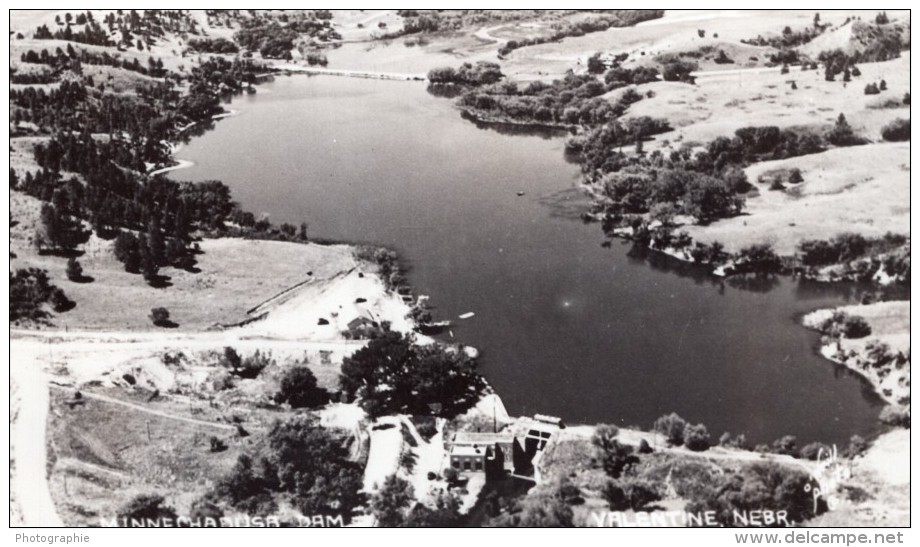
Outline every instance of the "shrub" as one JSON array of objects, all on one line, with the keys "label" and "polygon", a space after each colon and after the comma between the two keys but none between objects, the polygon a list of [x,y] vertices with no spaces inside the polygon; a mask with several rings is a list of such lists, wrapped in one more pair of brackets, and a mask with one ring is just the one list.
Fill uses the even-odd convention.
[{"label": "shrub", "polygon": [[842,112],[838,117],[833,129],[827,133],[826,138],[832,144],[838,146],[849,146],[863,144],[864,140],[856,136]]},{"label": "shrub", "polygon": [[68,259],[66,270],[66,274],[69,280],[74,281],[79,281],[83,279],[83,270],[81,264],[74,258],[72,257]]},{"label": "shrub", "polygon": [[793,456],[797,455],[796,447],[797,441],[796,437],[791,435],[787,435],[773,442],[772,450],[776,453]]},{"label": "shrub", "polygon": [[865,453],[869,446],[866,440],[862,437],[858,435],[853,435],[847,448],[845,451],[845,456],[852,458],[859,456]]},{"label": "shrub", "polygon": [[318,387],[316,378],[308,367],[300,365],[288,367],[284,372],[281,379],[279,390],[275,397],[276,402],[289,404],[293,408],[313,408],[321,406],[327,403],[330,397],[326,390]]},{"label": "shrub", "polygon": [[696,80],[691,74],[699,68],[697,62],[674,59],[664,64],[662,71],[662,76],[665,81],[676,81],[692,83]]},{"label": "shrub", "polygon": [[213,453],[225,451],[228,447],[225,441],[215,436],[211,436],[209,440],[210,450]]},{"label": "shrub", "polygon": [[864,94],[867,95],[873,95],[881,93],[876,83],[870,83],[865,86],[864,90]]},{"label": "shrub", "polygon": [[693,451],[706,451],[710,446],[710,436],[706,427],[702,424],[692,425],[688,423],[685,427],[683,435],[684,441],[684,445],[689,449]]},{"label": "shrub", "polygon": [[663,434],[667,439],[668,443],[675,446],[681,446],[684,442],[684,433],[687,424],[685,420],[675,413],[662,416],[655,421],[653,425],[653,431]]},{"label": "shrub", "polygon": [[782,262],[769,243],[754,244],[741,250],[738,256],[739,263],[735,266],[738,273],[756,273],[762,275],[779,273],[782,269]]},{"label": "shrub", "polygon": [[223,510],[217,505],[206,499],[199,499],[192,503],[188,518],[191,522],[191,527],[221,527],[220,519],[224,516]]},{"label": "shrub", "polygon": [[910,119],[901,119],[899,118],[888,124],[882,129],[881,134],[884,140],[889,141],[910,141]]},{"label": "shrub", "polygon": [[174,509],[166,504],[162,496],[154,494],[142,494],[136,496],[117,512],[118,521],[125,527],[131,528],[136,527],[148,527],[155,523],[168,528],[171,521],[174,526],[177,515]]},{"label": "shrub", "polygon": [[800,168],[792,168],[789,174],[788,181],[790,183],[796,184],[800,183],[804,181]]},{"label": "shrub", "polygon": [[149,317],[154,325],[160,327],[168,327],[174,325],[170,319],[170,313],[165,307],[158,307],[156,308],[152,308]]},{"label": "shrub", "polygon": [[883,423],[894,426],[906,428],[910,429],[910,408],[901,406],[886,406],[882,411],[878,419]]},{"label": "shrub", "polygon": [[854,339],[863,338],[871,334],[871,328],[865,319],[859,316],[847,316],[844,321],[842,330],[843,334],[846,338]]},{"label": "shrub", "polygon": [[48,313],[45,308],[44,304],[50,304],[54,311],[62,312],[72,308],[74,304],[66,296],[62,290],[50,283],[47,271],[33,268],[10,271],[9,291],[10,307],[10,321],[23,320],[39,321],[47,317]]},{"label": "shrub", "polygon": [[609,481],[604,489],[604,496],[612,510],[619,511],[632,509],[637,512],[651,503],[660,500],[661,496],[658,490],[651,482],[639,479],[632,478],[619,481]]}]

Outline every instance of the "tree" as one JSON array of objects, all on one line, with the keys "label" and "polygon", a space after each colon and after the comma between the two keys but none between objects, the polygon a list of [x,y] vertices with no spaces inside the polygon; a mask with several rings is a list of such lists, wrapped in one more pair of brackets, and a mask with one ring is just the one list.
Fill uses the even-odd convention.
[{"label": "tree", "polygon": [[569,504],[558,494],[541,487],[537,487],[532,491],[521,501],[515,505],[509,513],[503,514],[487,523],[487,526],[500,527],[529,527],[533,528],[554,527],[573,527],[573,512]]},{"label": "tree", "polygon": [[844,321],[842,330],[843,334],[846,338],[854,339],[863,338],[870,335],[872,331],[867,321],[862,316],[851,316],[846,317]]},{"label": "tree", "polygon": [[394,475],[387,476],[377,493],[370,497],[370,508],[380,527],[396,527],[402,525],[405,519],[406,511],[415,500],[413,487],[410,483]]},{"label": "tree", "polygon": [[300,365],[288,367],[283,373],[279,390],[275,397],[278,402],[290,404],[292,408],[313,408],[324,405],[328,400],[328,391],[318,387],[316,378],[308,367]]},{"label": "tree", "polygon": [[608,481],[603,492],[611,510],[620,511],[629,510],[640,511],[650,503],[660,500],[662,496],[651,482],[639,479],[627,479],[619,481]]},{"label": "tree", "polygon": [[51,204],[45,203],[41,207],[39,228],[36,233],[36,245],[39,249],[48,248],[57,252],[65,252],[74,250],[77,246],[85,241],[89,233],[84,230],[81,222],[64,213],[58,208]]},{"label": "tree", "polygon": [[783,267],[782,261],[773,249],[771,244],[767,243],[753,244],[742,249],[739,254],[735,269],[739,273],[755,273],[760,275],[775,274],[781,272]]},{"label": "tree", "polygon": [[171,506],[166,505],[163,496],[155,494],[142,494],[136,496],[117,512],[118,522],[125,527],[147,527],[156,526],[171,527],[176,525],[177,514]]},{"label": "tree", "polygon": [[125,271],[132,272],[138,272],[141,266],[141,255],[139,242],[136,236],[131,232],[124,231],[119,233],[114,242],[114,253],[117,260],[121,261],[124,265]]},{"label": "tree", "polygon": [[684,432],[687,424],[685,420],[675,413],[662,416],[655,421],[652,427],[653,431],[663,434],[667,439],[668,443],[674,446],[681,446],[684,442]]},{"label": "tree", "polygon": [[81,281],[83,278],[83,270],[81,264],[74,258],[72,257],[67,260],[66,272],[67,278],[72,281]]},{"label": "tree", "polygon": [[788,182],[795,184],[800,183],[804,181],[800,168],[792,168],[788,178]]},{"label": "tree", "polygon": [[688,423],[685,427],[683,435],[684,441],[684,445],[689,449],[693,451],[706,451],[710,446],[710,436],[706,427],[702,424],[692,425]]},{"label": "tree", "polygon": [[149,222],[147,231],[148,235],[149,252],[153,264],[159,267],[166,265],[165,256],[165,243],[162,231],[160,226],[161,224],[158,216],[154,214]]},{"label": "tree", "polygon": [[446,528],[460,526],[463,517],[460,511],[460,501],[453,495],[442,493],[436,499],[433,509],[422,503],[417,504],[408,514],[402,523],[402,527],[427,527]]},{"label": "tree", "polygon": [[900,141],[910,141],[910,119],[901,119],[899,118],[886,125],[882,130],[881,134],[884,140],[893,142]]},{"label": "tree", "polygon": [[189,518],[192,527],[221,527],[221,519],[224,515],[224,511],[218,506],[207,499],[199,499],[192,503],[189,514]]},{"label": "tree", "polygon": [[344,359],[340,377],[341,389],[347,398],[359,397],[362,408],[372,417],[395,413],[452,417],[467,410],[475,404],[486,383],[476,371],[476,363],[462,351],[445,349],[438,345],[417,346],[411,338],[397,332],[387,331],[351,356]]},{"label": "tree", "polygon": [[154,325],[160,327],[168,327],[174,325],[170,319],[169,311],[163,307],[151,308],[150,319]]},{"label": "tree", "polygon": [[873,82],[866,85],[864,89],[864,94],[867,95],[872,95],[879,94],[880,92],[878,87],[876,83]]}]

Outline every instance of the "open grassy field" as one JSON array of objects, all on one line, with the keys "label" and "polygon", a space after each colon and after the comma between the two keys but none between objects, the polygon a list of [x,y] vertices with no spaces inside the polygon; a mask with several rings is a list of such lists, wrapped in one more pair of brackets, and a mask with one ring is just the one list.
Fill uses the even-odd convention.
[{"label": "open grassy field", "polygon": [[[828,239],[845,232],[854,232],[869,237],[880,237],[888,232],[910,234],[910,171],[908,143],[887,143],[829,150],[823,153],[756,164],[745,170],[758,192],[748,196],[744,213],[740,216],[721,220],[706,226],[688,226],[682,227],[696,240],[706,242],[719,241],[730,251],[735,252],[754,243],[771,243],[780,255],[793,255],[800,240],[809,239]],[[769,184],[756,182],[761,175],[770,170],[800,168],[805,182],[796,185],[788,184],[785,191],[769,190]]]}]

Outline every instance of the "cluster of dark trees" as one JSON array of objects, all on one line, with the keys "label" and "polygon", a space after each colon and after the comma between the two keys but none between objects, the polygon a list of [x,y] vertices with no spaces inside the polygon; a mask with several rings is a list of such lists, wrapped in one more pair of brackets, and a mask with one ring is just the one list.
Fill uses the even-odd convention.
[{"label": "cluster of dark trees", "polygon": [[870,279],[882,266],[888,275],[909,283],[910,272],[909,241],[905,235],[888,233],[879,238],[867,238],[858,234],[847,233],[838,235],[828,240],[804,240],[799,245],[799,255],[802,265],[808,270],[836,264],[846,264],[852,267],[851,275],[859,279]]},{"label": "cluster of dark trees", "polygon": [[627,105],[641,98],[629,93],[616,105],[600,97],[608,91],[608,87],[591,74],[577,75],[569,71],[565,77],[548,84],[541,81],[535,81],[522,86],[515,82],[507,81],[484,86],[468,91],[459,98],[459,106],[476,118],[492,121],[547,125],[575,125],[596,126],[614,119],[623,114]]},{"label": "cluster of dark trees", "polygon": [[291,60],[296,41],[303,35],[323,41],[333,40],[342,38],[332,27],[330,19],[316,17],[316,12],[293,18],[284,13],[274,18],[260,16],[241,20],[241,29],[234,34],[234,40],[241,47],[250,51],[257,51],[265,58]]},{"label": "cluster of dark trees", "polygon": [[644,21],[660,18],[664,15],[664,10],[601,10],[603,14],[562,25],[549,35],[517,40],[510,40],[501,47],[498,52],[500,56],[505,56],[517,49],[528,46],[559,41],[567,37],[576,37],[595,32],[604,31],[610,28],[625,27],[631,26]]},{"label": "cluster of dark trees", "polygon": [[[55,20],[59,28],[52,32],[47,25],[39,26],[34,33],[35,39],[58,39],[99,46],[137,46],[140,50],[153,44],[158,37],[164,36],[166,32],[178,33],[183,32],[195,33],[196,20],[183,10],[167,10],[145,9],[142,13],[132,9],[127,13],[122,10],[107,14],[102,22],[96,21],[91,11],[78,13],[75,17],[70,13],[65,13],[63,19],[58,15]],[[72,25],[82,26],[81,30],[73,30]]]},{"label": "cluster of dark trees", "polygon": [[[803,265],[808,266],[821,266],[846,262],[866,256],[874,243],[860,234],[850,233],[844,233],[836,236],[830,240],[804,240],[798,245],[800,258]],[[883,240],[893,246],[898,246],[906,243],[906,237],[889,234]]]},{"label": "cluster of dark trees", "polygon": [[42,133],[68,132],[87,133],[100,133],[120,137],[119,132],[129,133],[135,141],[146,141],[150,147],[160,146],[159,139],[170,127],[168,115],[159,108],[173,102],[171,98],[160,93],[165,85],[139,86],[137,95],[105,93],[76,81],[62,81],[59,86],[47,91],[43,88],[28,87],[10,91],[11,119],[14,123],[29,122],[36,124]]},{"label": "cluster of dark trees", "polygon": [[55,81],[57,76],[52,72],[43,70],[41,71],[21,72],[14,67],[11,67],[10,78],[10,84],[27,85],[42,85],[51,83]]},{"label": "cluster of dark trees", "polygon": [[188,47],[198,53],[219,54],[235,54],[239,52],[239,47],[235,42],[222,38],[193,38],[188,41]]},{"label": "cluster of dark trees", "polygon": [[786,511],[789,522],[801,522],[826,512],[827,507],[822,498],[812,497],[811,490],[818,486],[806,472],[772,463],[758,463],[743,467],[739,472],[712,476],[709,481],[698,485],[686,509],[690,513],[701,513],[705,511],[714,511],[716,520],[720,525],[728,527],[744,525],[736,520],[735,514],[748,514],[752,511],[770,510],[775,511]]},{"label": "cluster of dark trees", "polygon": [[56,72],[70,70],[78,74],[82,74],[82,65],[89,65],[110,66],[114,68],[120,68],[157,78],[164,77],[167,73],[160,58],[148,57],[146,65],[137,58],[126,59],[117,54],[110,54],[105,51],[98,53],[83,49],[77,50],[69,43],[64,51],[58,47],[53,55],[43,48],[40,52],[29,50],[23,53],[20,58],[22,62],[28,63],[48,65]]},{"label": "cluster of dark trees", "polygon": [[10,270],[9,290],[10,302],[10,321],[41,321],[49,316],[45,306],[49,304],[55,312],[64,312],[72,308],[74,304],[65,294],[62,290],[51,283],[48,276],[47,271],[34,268]]},{"label": "cluster of dark trees", "polygon": [[604,75],[604,80],[608,87],[608,90],[624,87],[630,85],[639,85],[645,83],[657,81],[659,77],[659,71],[654,67],[648,67],[624,68],[619,66],[615,66],[608,69]]},{"label": "cluster of dark trees", "polygon": [[770,47],[782,50],[789,50],[805,44],[811,41],[822,34],[830,25],[818,23],[800,30],[795,31],[789,26],[785,26],[780,35],[775,35],[764,37],[760,35],[753,39],[742,39],[741,42],[745,44],[763,47]]},{"label": "cluster of dark trees", "polygon": [[465,63],[456,69],[452,67],[441,67],[430,70],[428,74],[429,83],[436,85],[443,84],[452,84],[473,87],[496,83],[504,77],[498,64],[485,61],[480,61],[475,64]]},{"label": "cluster of dark trees", "polygon": [[[604,179],[604,192],[612,203],[607,209],[608,215],[640,214],[654,211],[654,215],[668,225],[666,218],[675,214],[693,215],[700,223],[706,223],[720,218],[737,215],[743,206],[744,200],[732,186],[730,181],[703,173],[681,169],[663,169],[659,170],[633,173],[623,171],[609,175]],[[670,209],[664,210],[661,205],[669,205]]]},{"label": "cluster of dark trees", "polygon": [[341,517],[346,524],[350,522],[355,509],[364,504],[363,483],[363,470],[359,463],[351,461],[345,439],[335,433],[320,426],[313,417],[299,415],[274,423],[257,450],[250,454],[240,455],[231,472],[218,480],[212,490],[202,501],[217,505],[223,505],[248,514],[274,514],[281,500],[289,501],[301,514],[315,516]]},{"label": "cluster of dark trees", "polygon": [[473,406],[485,387],[485,382],[476,370],[476,363],[462,351],[445,349],[436,344],[421,346],[415,344],[411,338],[397,332],[390,331],[371,341],[363,348],[344,360],[340,377],[341,392],[348,399],[358,398],[360,406],[372,417],[395,414],[432,415],[450,418],[464,412]]},{"label": "cluster of dark trees", "polygon": [[62,29],[58,29],[53,32],[45,25],[40,26],[34,31],[34,39],[53,39],[70,41],[87,44],[101,46],[108,46],[113,44],[109,37],[109,33],[98,22],[94,21],[87,21],[83,29],[74,31],[69,23]]},{"label": "cluster of dark trees", "polygon": [[448,493],[441,493],[435,501],[433,508],[421,503],[416,502],[413,487],[409,482],[395,475],[391,475],[386,478],[380,488],[369,500],[368,506],[371,512],[375,517],[379,527],[457,527],[463,524],[463,516],[460,512],[460,502],[458,498]]}]

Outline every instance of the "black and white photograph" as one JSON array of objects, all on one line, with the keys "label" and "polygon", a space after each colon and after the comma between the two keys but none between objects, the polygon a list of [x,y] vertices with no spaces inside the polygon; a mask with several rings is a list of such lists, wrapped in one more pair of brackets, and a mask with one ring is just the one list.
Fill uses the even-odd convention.
[{"label": "black and white photograph", "polygon": [[[280,9],[40,9],[14,1],[9,13],[9,538],[16,543],[130,545],[140,534],[112,528],[617,528],[599,541],[706,538],[706,545],[775,543],[902,544],[911,528],[910,344],[911,245],[911,10],[905,9],[655,9]],[[144,542],[202,543],[210,532],[147,532]],[[490,541],[491,531],[457,537]],[[284,540],[312,541],[305,531]]]}]

